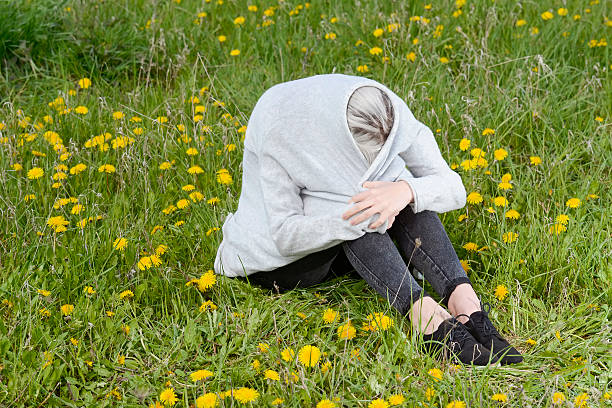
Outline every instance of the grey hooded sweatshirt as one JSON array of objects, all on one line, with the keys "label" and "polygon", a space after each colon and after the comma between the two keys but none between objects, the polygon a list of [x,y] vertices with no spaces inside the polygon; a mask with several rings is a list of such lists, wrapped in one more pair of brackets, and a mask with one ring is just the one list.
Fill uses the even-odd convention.
[{"label": "grey hooded sweatshirt", "polygon": [[[414,201],[410,204],[415,214],[426,209],[440,213],[465,206],[466,192],[459,175],[450,169],[441,154],[431,130],[415,118],[403,100],[383,84],[367,78],[341,74],[323,74],[277,84],[266,90],[257,102],[248,121],[244,142],[242,186],[237,211],[227,214],[222,227],[222,238],[214,263],[215,273],[232,277],[272,270],[290,263],[311,253],[323,250],[347,240],[353,240],[369,232],[386,233],[388,221],[375,229],[367,227],[379,217],[378,213],[354,226],[341,217],[354,203],[347,203],[352,196],[367,189],[362,186],[362,182],[375,180],[390,181],[406,180],[414,192]],[[393,103],[395,120],[387,140],[370,166],[360,151],[349,129],[346,115],[348,99],[359,86],[377,86],[389,95]]]}]

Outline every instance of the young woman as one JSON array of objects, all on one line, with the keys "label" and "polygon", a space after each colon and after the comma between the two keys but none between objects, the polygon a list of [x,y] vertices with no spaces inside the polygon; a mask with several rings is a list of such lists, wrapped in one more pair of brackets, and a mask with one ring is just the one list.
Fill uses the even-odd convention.
[{"label": "young woman", "polygon": [[[269,88],[259,99],[249,119],[244,144],[242,189],[237,211],[227,215],[222,228],[223,238],[215,259],[215,272],[239,278],[280,292],[315,285],[333,276],[353,270],[400,313],[410,319],[412,327],[422,334],[427,351],[439,350],[464,363],[479,365],[519,363],[523,357],[498,332],[489,319],[465,272],[437,214],[465,206],[465,190],[458,174],[451,170],[443,159],[430,129],[414,117],[404,101],[388,88],[375,80],[342,74],[323,74],[282,83]],[[432,298],[409,272],[410,264],[427,279],[448,311]]]}]

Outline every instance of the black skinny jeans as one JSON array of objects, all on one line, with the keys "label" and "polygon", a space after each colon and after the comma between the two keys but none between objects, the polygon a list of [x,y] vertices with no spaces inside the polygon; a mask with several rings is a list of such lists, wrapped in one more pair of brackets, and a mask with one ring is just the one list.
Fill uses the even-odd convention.
[{"label": "black skinny jeans", "polygon": [[400,250],[412,266],[422,273],[425,278],[442,298],[442,303],[447,306],[450,295],[457,285],[464,283],[471,283],[465,272],[437,214],[431,211],[425,211],[415,214],[410,206],[406,206],[397,216],[391,228],[383,234],[376,232],[369,232],[357,239],[343,242],[327,249],[310,254],[291,263],[271,271],[263,271],[248,275],[247,280],[260,286],[282,292],[298,287],[303,288],[313,286],[333,277],[353,270],[403,315],[407,314],[413,303],[421,297],[428,295],[411,274],[406,263],[400,254]]}]

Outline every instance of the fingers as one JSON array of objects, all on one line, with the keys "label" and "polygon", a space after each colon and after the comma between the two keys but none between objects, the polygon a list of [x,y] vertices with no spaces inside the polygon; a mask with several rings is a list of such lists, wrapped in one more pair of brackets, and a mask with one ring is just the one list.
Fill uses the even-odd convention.
[{"label": "fingers", "polygon": [[379,213],[382,211],[377,207],[379,206],[373,206],[368,209],[364,211],[351,220],[351,225],[356,225],[367,219],[371,218],[374,214]]},{"label": "fingers", "polygon": [[353,206],[343,214],[342,218],[344,219],[348,219],[352,217],[353,215],[358,213],[364,209],[369,207],[373,204],[370,200],[368,201],[362,201],[353,205]]}]

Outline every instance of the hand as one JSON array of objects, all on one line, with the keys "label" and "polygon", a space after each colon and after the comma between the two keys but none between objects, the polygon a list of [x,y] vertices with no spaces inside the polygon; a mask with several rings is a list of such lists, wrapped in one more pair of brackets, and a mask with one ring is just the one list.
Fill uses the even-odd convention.
[{"label": "hand", "polygon": [[342,215],[342,219],[349,219],[354,215],[365,209],[362,213],[357,216],[351,221],[351,225],[355,225],[369,218],[376,213],[380,213],[379,218],[368,227],[374,229],[383,224],[388,219],[389,223],[387,229],[389,229],[400,211],[406,207],[412,201],[414,197],[412,189],[408,183],[402,180],[396,182],[382,181],[368,181],[363,183],[363,187],[370,189],[361,192],[350,198],[349,203],[353,201],[356,204]]}]

